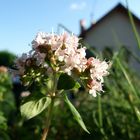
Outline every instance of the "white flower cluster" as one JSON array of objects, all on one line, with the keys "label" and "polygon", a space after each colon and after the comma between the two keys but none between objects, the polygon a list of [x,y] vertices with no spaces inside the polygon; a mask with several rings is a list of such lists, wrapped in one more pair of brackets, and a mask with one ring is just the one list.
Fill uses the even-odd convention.
[{"label": "white flower cluster", "polygon": [[[32,43],[33,45],[33,49],[34,49],[38,52],[41,45],[43,45],[45,50],[45,47],[49,47],[50,50],[47,51],[51,54],[51,61],[53,61],[53,63],[58,62],[56,65],[58,65],[58,70],[61,70],[65,72],[70,75],[71,75],[71,71],[75,68],[78,69],[79,72],[81,72],[85,70],[86,66],[87,59],[85,58],[86,54],[85,52],[85,48],[78,48],[79,46],[79,40],[76,36],[72,35],[65,34],[65,33],[61,35],[47,34],[41,32],[40,34],[39,32],[35,39]],[[62,64],[63,62],[63,65],[61,66],[58,64]]]},{"label": "white flower cluster", "polygon": [[67,73],[68,75],[72,75],[73,71],[76,70],[80,77],[83,73],[87,73],[88,80],[87,81],[86,85],[89,89],[89,93],[93,95],[94,96],[96,96],[96,92],[101,91],[102,91],[103,76],[106,76],[108,73],[107,69],[108,71],[109,66],[107,62],[98,60],[98,59],[92,57],[92,58],[87,59],[86,56],[86,49],[85,47],[81,47],[79,42],[79,38],[74,35],[69,35],[65,33],[60,35],[53,34],[49,34],[42,32],[40,32],[32,42],[32,46],[33,48],[28,55],[23,53],[22,57],[17,60],[17,65],[21,74],[25,74],[24,73],[26,69],[26,66],[33,66],[30,64],[33,64],[39,67],[43,67],[46,68],[46,71],[49,72],[53,71]]}]

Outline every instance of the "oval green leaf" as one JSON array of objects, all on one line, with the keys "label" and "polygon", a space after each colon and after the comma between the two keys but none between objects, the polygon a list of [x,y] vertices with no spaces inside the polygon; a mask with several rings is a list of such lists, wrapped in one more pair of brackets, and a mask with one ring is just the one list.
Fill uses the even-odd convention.
[{"label": "oval green leaf", "polygon": [[20,106],[22,107],[20,107],[21,115],[26,119],[30,119],[38,115],[39,114],[48,107],[51,102],[51,98],[44,96],[46,97],[43,97],[39,99],[33,99],[27,102]]}]

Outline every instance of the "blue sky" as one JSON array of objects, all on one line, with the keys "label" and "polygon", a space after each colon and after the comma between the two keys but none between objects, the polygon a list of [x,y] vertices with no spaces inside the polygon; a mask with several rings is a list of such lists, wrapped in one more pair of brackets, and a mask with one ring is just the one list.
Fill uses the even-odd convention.
[{"label": "blue sky", "polygon": [[[3,50],[7,50],[16,54],[17,55],[19,55],[30,50],[31,48],[30,44],[34,37],[35,37],[36,33],[40,31],[51,32],[53,27],[54,32],[58,32],[57,31],[58,24],[62,24],[65,26],[74,33],[77,34],[79,33],[79,20],[81,19],[85,19],[86,21],[86,27],[89,27],[91,19],[91,12],[93,15],[93,19],[96,21],[119,2],[122,2],[125,6],[125,0],[0,0],[0,51]],[[130,9],[140,18],[140,0],[129,0]]]}]

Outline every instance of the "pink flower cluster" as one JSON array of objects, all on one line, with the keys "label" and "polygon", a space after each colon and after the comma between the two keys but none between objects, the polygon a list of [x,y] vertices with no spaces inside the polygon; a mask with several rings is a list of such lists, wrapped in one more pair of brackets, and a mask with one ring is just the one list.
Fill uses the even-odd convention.
[{"label": "pink flower cluster", "polygon": [[107,71],[109,67],[109,64],[108,63],[104,61],[100,61],[100,60],[93,57],[92,57],[87,60],[87,64],[89,68],[88,68],[90,72],[89,71],[90,75],[90,78],[88,84],[89,89],[89,93],[93,95],[95,98],[96,96],[96,92],[104,91],[102,89],[102,85],[104,81],[103,78],[105,76],[109,74],[109,72]]},{"label": "pink flower cluster", "polygon": [[53,34],[49,34],[42,32],[40,32],[32,42],[32,50],[28,53],[30,54],[23,54],[22,57],[17,59],[17,65],[21,74],[23,75],[25,73],[27,65],[28,66],[33,66],[30,64],[34,63],[35,66],[46,68],[46,71],[48,74],[53,71],[58,72],[66,73],[71,76],[75,70],[76,70],[79,77],[86,73],[87,80],[86,81],[86,86],[88,89],[90,94],[91,94],[96,97],[96,92],[101,91],[102,91],[103,77],[107,75],[108,73],[109,64],[107,62],[98,60],[98,59],[92,57],[88,59],[86,57],[86,48],[82,46],[79,42],[79,38],[74,35],[69,35],[65,33],[60,35]]},{"label": "pink flower cluster", "polygon": [[[41,32],[40,34],[39,32],[34,41],[32,42],[33,48],[36,52],[40,52],[39,49],[44,46],[44,50],[46,46],[47,47],[49,48],[49,51],[46,47],[46,51],[50,53],[48,54],[52,54],[51,55],[49,59],[57,68],[57,70],[62,71],[63,71],[68,74],[71,75],[71,71],[75,68],[78,69],[79,72],[81,72],[85,70],[86,66],[87,59],[84,57],[86,56],[85,49],[87,48],[79,48],[79,40],[76,36],[72,35],[65,34],[65,33],[60,35],[52,34],[46,34]],[[57,63],[57,64],[54,63],[58,62]],[[47,55],[46,52],[45,54]]]}]

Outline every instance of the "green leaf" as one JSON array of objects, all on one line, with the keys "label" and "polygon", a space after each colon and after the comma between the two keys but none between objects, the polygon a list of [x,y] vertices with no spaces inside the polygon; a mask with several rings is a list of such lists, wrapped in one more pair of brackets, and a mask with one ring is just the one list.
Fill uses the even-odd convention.
[{"label": "green leaf", "polygon": [[0,130],[7,130],[7,120],[4,115],[3,112],[0,111]]},{"label": "green leaf", "polygon": [[75,88],[79,88],[80,86],[80,84],[74,80],[71,76],[68,75],[63,73],[63,74],[60,75],[58,82],[57,89],[60,90],[62,89],[67,90]]},{"label": "green leaf", "polygon": [[7,135],[9,134],[5,132],[7,131],[2,131],[1,129],[0,134],[0,140],[10,140],[9,136]]},{"label": "green leaf", "polygon": [[51,102],[51,98],[44,96],[46,97],[44,97],[37,99],[31,99],[31,100],[27,102],[20,106],[22,107],[20,107],[21,115],[26,119],[30,119],[36,116],[42,112],[42,111],[48,107]]},{"label": "green leaf", "polygon": [[74,85],[73,89],[77,89],[81,87],[82,86],[78,83],[80,82],[75,82],[75,87]]},{"label": "green leaf", "polygon": [[90,134],[90,133],[87,129],[79,113],[73,105],[69,100],[70,99],[68,99],[66,94],[64,94],[64,99],[67,104],[69,107],[75,119],[79,124],[86,132]]}]

